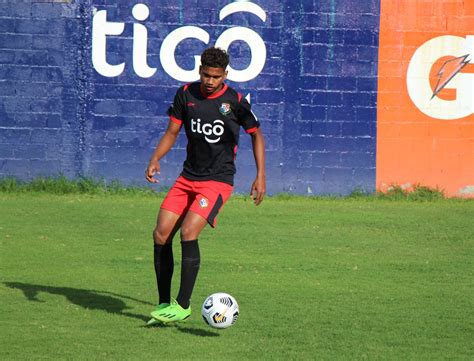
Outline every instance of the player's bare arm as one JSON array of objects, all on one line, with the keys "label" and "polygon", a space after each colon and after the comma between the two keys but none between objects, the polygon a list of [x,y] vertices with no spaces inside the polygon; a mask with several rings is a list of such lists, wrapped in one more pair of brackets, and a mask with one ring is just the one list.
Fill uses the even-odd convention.
[{"label": "player's bare arm", "polygon": [[251,134],[252,140],[252,146],[257,169],[257,173],[256,178],[252,184],[250,194],[254,201],[255,205],[259,205],[263,200],[266,190],[265,162],[265,145],[264,138],[259,128],[256,131]]},{"label": "player's bare arm", "polygon": [[148,182],[152,183],[156,183],[160,182],[153,176],[156,174],[160,174],[160,166],[159,162],[162,157],[171,149],[175,142],[178,136],[181,126],[171,121],[170,121],[167,129],[165,133],[160,140],[151,158],[146,171],[146,178]]}]

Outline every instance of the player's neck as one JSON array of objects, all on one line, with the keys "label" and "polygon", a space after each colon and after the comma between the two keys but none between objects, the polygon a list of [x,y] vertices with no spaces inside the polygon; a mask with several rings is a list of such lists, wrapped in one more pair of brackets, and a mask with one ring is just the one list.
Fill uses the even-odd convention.
[{"label": "player's neck", "polygon": [[212,97],[216,95],[220,92],[222,91],[225,86],[225,84],[224,82],[219,85],[212,93],[207,93],[205,90],[204,84],[201,81],[200,86],[200,90],[202,95],[206,97]]}]

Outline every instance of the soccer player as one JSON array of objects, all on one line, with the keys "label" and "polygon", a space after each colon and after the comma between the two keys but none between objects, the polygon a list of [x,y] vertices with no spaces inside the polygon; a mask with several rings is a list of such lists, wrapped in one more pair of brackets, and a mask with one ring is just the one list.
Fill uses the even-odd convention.
[{"label": "soccer player", "polygon": [[[182,86],[177,91],[172,105],[167,112],[170,118],[167,130],[160,140],[151,158],[146,171],[146,179],[150,182],[157,183],[155,176],[160,174],[160,161],[173,146],[182,127],[184,127],[188,142],[187,147],[187,155],[182,172],[162,203],[153,234],[154,242],[154,262],[159,300],[158,307],[151,313],[152,318],[148,323],[183,321],[191,315],[190,301],[200,265],[199,235],[207,224],[215,228],[217,215],[232,193],[234,175],[236,170],[234,162],[238,146],[240,126],[250,135],[257,170],[255,180],[251,186],[250,194],[256,206],[262,202],[266,190],[264,140],[260,130],[258,121],[245,98],[225,83],[229,61],[229,55],[222,49],[212,47],[205,50],[201,55],[200,81]],[[174,264],[171,240],[180,228],[182,254],[180,287],[176,300],[170,298],[170,293]]]}]

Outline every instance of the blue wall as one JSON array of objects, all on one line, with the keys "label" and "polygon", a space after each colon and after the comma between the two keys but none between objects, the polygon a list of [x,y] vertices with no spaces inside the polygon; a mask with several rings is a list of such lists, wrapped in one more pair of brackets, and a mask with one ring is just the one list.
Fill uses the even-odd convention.
[{"label": "blue wall", "polygon": [[[139,2],[118,1],[112,6],[110,1],[75,1],[77,2],[0,4],[0,175],[30,179],[38,175],[92,176],[109,180],[118,179],[126,183],[143,184],[144,169],[152,152],[168,121],[165,112],[180,82],[165,71],[159,57],[162,41],[175,29],[191,24],[208,32],[211,45],[226,30],[236,26],[248,27],[258,33],[265,43],[267,54],[264,68],[256,78],[245,82],[231,81],[231,85],[250,97],[255,112],[261,121],[267,147],[267,180],[270,193],[287,192],[307,194],[348,193],[357,188],[373,191],[375,187],[376,104],[379,0],[356,2],[349,0],[319,1],[254,0],[265,12],[265,21],[248,12],[235,13],[219,21],[219,11],[232,1],[188,0],[141,1],[149,7],[149,17],[144,21],[137,21],[132,15],[132,7]],[[92,18],[99,10],[107,10],[107,21],[124,23],[124,31],[119,36],[107,36],[107,61],[111,64],[125,63],[124,71],[118,76],[109,77],[99,74],[92,62]],[[144,24],[148,33],[148,65],[157,70],[149,79],[138,76],[133,66],[133,24]],[[237,161],[236,191],[247,192],[256,172],[248,135],[242,134]],[[186,141],[183,132],[176,146],[162,162],[162,184],[169,186],[181,170]],[[191,70],[196,56],[208,46],[199,40],[186,38],[175,50],[178,66]],[[229,46],[233,68],[244,70],[252,60],[249,45],[242,41],[236,41]]]}]

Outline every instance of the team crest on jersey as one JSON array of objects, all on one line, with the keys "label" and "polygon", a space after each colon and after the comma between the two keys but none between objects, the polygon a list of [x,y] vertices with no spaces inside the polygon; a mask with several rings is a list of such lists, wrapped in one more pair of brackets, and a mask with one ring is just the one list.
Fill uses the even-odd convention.
[{"label": "team crest on jersey", "polygon": [[201,208],[207,208],[209,204],[209,203],[208,199],[203,197],[199,202]]},{"label": "team crest on jersey", "polygon": [[220,113],[224,115],[228,115],[232,111],[229,103],[222,103],[219,109]]}]

